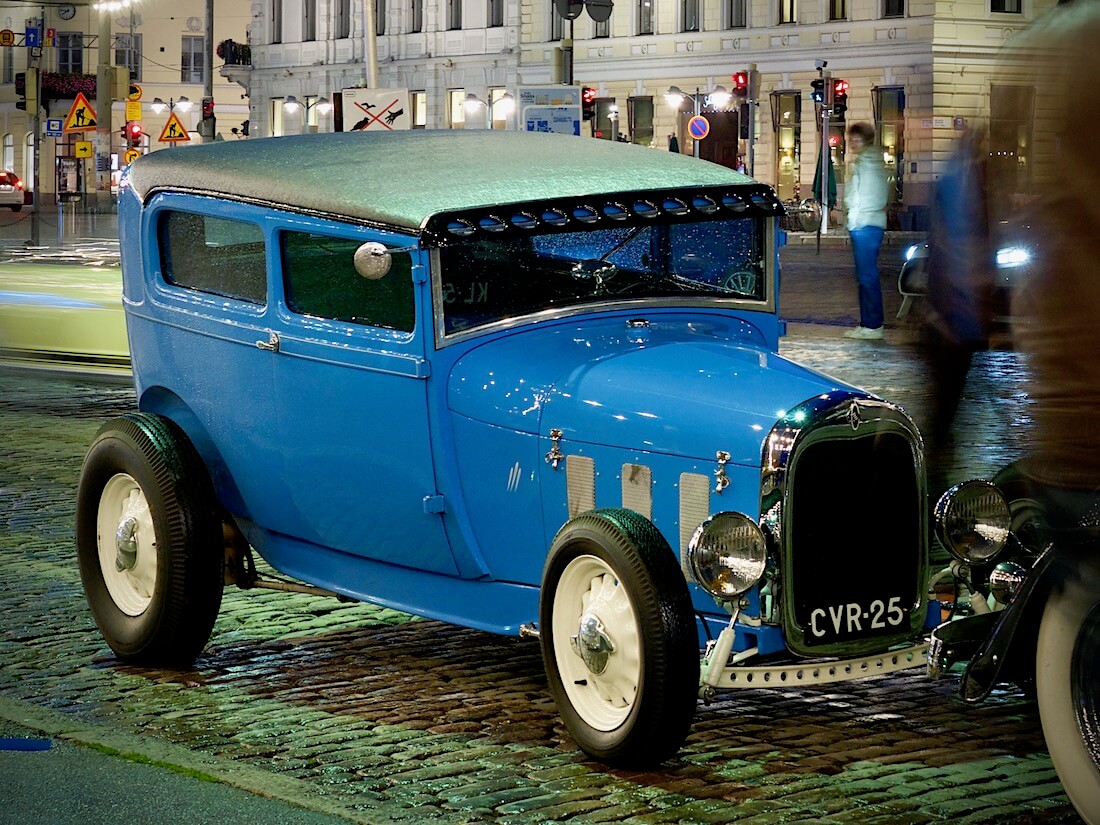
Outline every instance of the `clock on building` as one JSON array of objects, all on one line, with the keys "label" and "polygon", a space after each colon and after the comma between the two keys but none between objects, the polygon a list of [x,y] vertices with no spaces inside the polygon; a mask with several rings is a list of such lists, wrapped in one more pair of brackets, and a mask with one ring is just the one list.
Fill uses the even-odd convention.
[{"label": "clock on building", "polygon": [[75,15],[76,11],[75,6],[66,4],[58,7],[57,12],[60,19],[65,20],[71,20]]}]

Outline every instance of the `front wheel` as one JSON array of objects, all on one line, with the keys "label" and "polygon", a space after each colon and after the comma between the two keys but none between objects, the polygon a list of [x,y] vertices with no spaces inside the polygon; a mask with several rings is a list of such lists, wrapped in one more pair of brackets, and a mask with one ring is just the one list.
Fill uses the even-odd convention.
[{"label": "front wheel", "polygon": [[541,638],[544,661],[555,702],[570,734],[585,753],[610,764],[636,768],[657,764],[675,754],[686,737],[693,717],[699,683],[699,646],[689,594],[674,554],[655,526],[638,514],[624,510],[595,510],[578,516],[563,527],[552,545],[543,576],[540,609]]},{"label": "front wheel", "polygon": [[108,422],[100,429],[85,458],[77,495],[76,527],[78,559],[87,600],[99,629],[115,654],[127,661],[144,664],[188,666],[206,644],[218,613],[222,596],[224,555],[214,496],[204,464],[182,430],[166,418],[137,412]]},{"label": "front wheel", "polygon": [[1047,602],[1040,625],[1036,655],[1037,675],[1036,681],[1038,705],[1045,739],[1053,763],[1067,794],[1084,820],[1092,825],[1100,825],[1100,563],[1094,559],[1080,565],[1082,574],[1071,577],[1062,589],[1055,589]]}]

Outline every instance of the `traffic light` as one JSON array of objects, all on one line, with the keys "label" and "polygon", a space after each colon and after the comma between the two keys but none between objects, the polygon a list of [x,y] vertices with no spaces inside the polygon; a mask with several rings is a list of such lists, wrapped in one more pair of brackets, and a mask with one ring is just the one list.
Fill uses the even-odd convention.
[{"label": "traffic light", "polygon": [[824,78],[817,78],[812,80],[811,87],[812,85],[811,97],[812,101],[817,104],[824,104],[825,100],[825,82]]},{"label": "traffic light", "polygon": [[596,89],[591,87],[582,87],[582,108],[584,120],[592,120],[595,115],[595,111]]},{"label": "traffic light", "polygon": [[143,135],[143,130],[141,124],[136,121],[128,121],[125,127],[124,133],[129,146],[129,148],[139,148]]},{"label": "traffic light", "polygon": [[739,71],[731,75],[731,79],[733,83],[733,95],[739,97],[746,97],[749,93],[750,76],[748,71]]},{"label": "traffic light", "polygon": [[847,94],[849,87],[848,81],[841,79],[832,79],[832,85],[833,90],[832,99],[832,111],[833,117],[843,115],[847,107]]},{"label": "traffic light", "polygon": [[18,109],[25,110],[31,113],[37,113],[38,107],[38,70],[33,68],[15,74],[15,88],[18,98],[15,105]]}]

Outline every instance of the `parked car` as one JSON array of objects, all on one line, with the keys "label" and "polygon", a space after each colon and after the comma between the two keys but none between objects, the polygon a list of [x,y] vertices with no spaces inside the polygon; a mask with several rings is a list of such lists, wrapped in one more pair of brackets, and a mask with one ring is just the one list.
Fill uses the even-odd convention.
[{"label": "parked car", "polygon": [[[926,664],[926,480],[920,435],[901,408],[779,356],[778,219],[784,209],[769,187],[723,167],[625,144],[525,132],[422,132],[314,135],[213,144],[150,153],[127,168],[119,198],[124,300],[139,412],[105,423],[89,449],[80,480],[76,528],[81,572],[91,610],[110,647],[126,662],[189,665],[209,640],[226,579],[243,587],[312,588],[486,631],[539,638],[552,694],[570,733],[585,752],[613,764],[643,766],[674,755],[687,734],[698,699],[723,688],[822,685]],[[304,585],[258,578],[252,552]]]},{"label": "parked car", "polygon": [[13,172],[0,170],[0,206],[6,206],[16,212],[21,211],[25,202],[25,190],[22,180]]},{"label": "parked car", "polygon": [[1067,794],[1086,823],[1100,823],[1100,550],[1099,511],[1087,511],[1076,528],[1053,530],[1048,525],[1042,498],[1019,462],[1002,470],[993,480],[971,480],[947,490],[935,509],[938,535],[955,560],[931,580],[947,620],[933,632],[929,664],[930,675],[939,679],[961,668],[960,696],[969,703],[982,702],[1001,683],[1012,682],[1035,695],[1048,751]]}]

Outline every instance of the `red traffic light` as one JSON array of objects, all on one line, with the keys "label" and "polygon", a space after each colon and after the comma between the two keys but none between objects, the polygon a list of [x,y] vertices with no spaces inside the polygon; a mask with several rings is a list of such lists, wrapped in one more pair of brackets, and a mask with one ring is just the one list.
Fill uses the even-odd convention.
[{"label": "red traffic light", "polygon": [[135,143],[140,141],[143,135],[143,130],[141,124],[135,121],[131,121],[126,124],[126,136],[128,140]]},{"label": "red traffic light", "polygon": [[746,71],[740,71],[730,75],[734,86],[733,93],[738,96],[744,96],[748,94],[749,80],[749,73]]},{"label": "red traffic light", "polygon": [[834,82],[834,95],[846,95],[850,85],[848,81],[841,79],[836,79]]},{"label": "red traffic light", "polygon": [[585,86],[582,90],[582,102],[587,105],[593,104],[596,98],[597,92],[595,88]]}]

